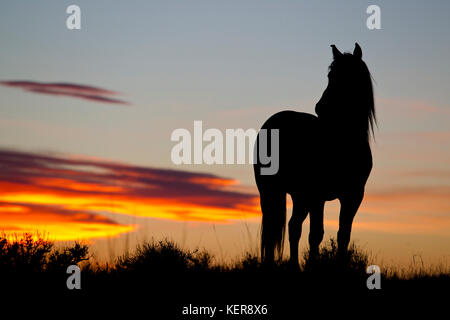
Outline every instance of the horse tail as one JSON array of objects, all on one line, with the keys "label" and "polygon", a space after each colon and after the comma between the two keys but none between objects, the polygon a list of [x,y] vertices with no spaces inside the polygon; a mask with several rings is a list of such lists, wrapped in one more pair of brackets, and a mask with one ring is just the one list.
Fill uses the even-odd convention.
[{"label": "horse tail", "polygon": [[286,222],[286,193],[276,192],[265,193],[261,192],[260,195],[262,215],[261,236],[261,256],[263,261],[268,262],[273,262],[276,254],[278,259],[281,259],[283,252],[285,232]]}]

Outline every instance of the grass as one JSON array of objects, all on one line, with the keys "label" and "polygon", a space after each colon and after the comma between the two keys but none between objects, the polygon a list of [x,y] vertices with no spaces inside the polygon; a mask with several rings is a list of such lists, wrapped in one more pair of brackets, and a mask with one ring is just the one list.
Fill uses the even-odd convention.
[{"label": "grass", "polygon": [[[235,297],[270,297],[275,298],[286,296],[289,288],[295,288],[299,293],[316,291],[339,292],[343,290],[367,294],[366,280],[369,276],[366,271],[367,266],[373,263],[369,254],[354,244],[350,246],[347,256],[343,258],[337,255],[337,243],[332,239],[323,244],[316,259],[310,258],[308,250],[304,253],[299,269],[292,269],[287,260],[278,261],[274,266],[266,267],[256,255],[249,252],[229,263],[216,262],[214,257],[204,250],[187,250],[168,240],[145,242],[137,246],[133,253],[127,253],[117,258],[113,263],[105,264],[100,263],[89,256],[89,246],[78,243],[68,247],[56,248],[54,243],[41,237],[25,234],[13,239],[0,236],[0,280],[3,286],[10,285],[20,290],[32,288],[45,291],[68,293],[65,283],[67,278],[66,267],[75,263],[82,268],[82,293],[98,292],[121,293],[138,291],[144,288],[151,288],[148,292],[156,297],[169,296],[173,299],[180,301],[186,297],[205,299],[226,297],[231,294]],[[386,292],[415,288],[427,291],[440,287],[450,287],[450,268],[441,266],[432,269],[414,268],[397,269],[390,267],[382,267],[382,288]]]}]

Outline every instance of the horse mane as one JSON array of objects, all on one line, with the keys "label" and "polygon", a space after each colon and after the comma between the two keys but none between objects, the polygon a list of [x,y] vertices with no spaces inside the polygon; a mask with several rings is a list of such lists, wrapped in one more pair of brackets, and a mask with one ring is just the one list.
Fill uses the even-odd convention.
[{"label": "horse mane", "polygon": [[361,59],[354,57],[352,53],[345,52],[337,59],[333,60],[329,67],[330,72],[335,69],[342,69],[344,73],[355,77],[351,77],[356,88],[352,88],[354,96],[356,97],[352,107],[355,108],[352,112],[360,114],[368,119],[364,128],[368,142],[371,135],[373,140],[375,138],[374,129],[377,125],[377,120],[376,115],[374,98],[372,80],[373,78],[365,62]]}]

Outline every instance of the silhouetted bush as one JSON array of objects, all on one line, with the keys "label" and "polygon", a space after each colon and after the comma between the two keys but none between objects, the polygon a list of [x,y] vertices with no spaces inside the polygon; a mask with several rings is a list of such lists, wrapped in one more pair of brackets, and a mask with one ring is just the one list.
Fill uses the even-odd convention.
[{"label": "silhouetted bush", "polygon": [[20,237],[17,234],[12,240],[3,235],[0,238],[0,269],[4,272],[12,271],[17,272],[38,272],[44,270],[47,260],[48,255],[53,247],[53,243],[40,237],[35,240],[31,234],[25,234]]},{"label": "silhouetted bush", "polygon": [[115,268],[119,271],[142,272],[156,272],[173,273],[191,271],[206,271],[212,269],[212,257],[207,251],[195,250],[192,251],[181,248],[173,242],[168,240],[154,242],[146,242],[142,245],[138,245],[134,254],[130,255],[126,254],[118,258]]},{"label": "silhouetted bush", "polygon": [[336,270],[340,271],[345,270],[357,273],[365,273],[369,262],[369,257],[368,253],[361,250],[353,243],[349,245],[348,251],[344,254],[339,255],[337,243],[334,239],[331,239],[320,247],[319,255],[316,257],[311,256],[309,249],[304,253],[302,267],[306,271],[312,271],[324,269]]},{"label": "silhouetted bush", "polygon": [[26,273],[56,271],[65,271],[69,265],[77,264],[82,261],[88,259],[88,246],[76,243],[72,247],[68,247],[60,249],[55,249],[53,242],[38,234],[34,235],[25,232],[24,234],[11,237],[4,235],[0,235],[0,272]]},{"label": "silhouetted bush", "polygon": [[46,270],[51,271],[65,271],[68,266],[78,264],[83,261],[88,260],[88,246],[79,243],[75,243],[72,247],[67,247],[60,249],[56,249],[51,252],[48,256]]}]

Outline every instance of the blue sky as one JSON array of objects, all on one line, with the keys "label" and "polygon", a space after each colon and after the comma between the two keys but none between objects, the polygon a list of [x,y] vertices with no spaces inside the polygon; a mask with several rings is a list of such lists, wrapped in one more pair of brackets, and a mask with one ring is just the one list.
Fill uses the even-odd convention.
[{"label": "blue sky", "polygon": [[[82,130],[87,128],[98,137],[93,140],[100,144],[103,135],[106,145],[96,151],[120,158],[123,150],[115,152],[107,140],[125,144],[134,137],[141,146],[146,134],[139,129],[145,127],[147,132],[164,131],[172,122],[174,111],[180,121],[173,128],[190,125],[194,119],[208,119],[212,113],[232,109],[244,109],[261,107],[292,108],[311,112],[326,85],[326,70],[331,58],[329,45],[334,43],[342,50],[352,50],[355,41],[359,42],[375,80],[376,97],[417,100],[447,108],[449,99],[444,75],[449,75],[449,42],[444,40],[449,29],[448,2],[434,2],[432,7],[424,1],[394,2],[378,2],[382,12],[382,30],[368,30],[365,26],[367,1],[349,1],[344,4],[333,1],[316,3],[303,1],[135,1],[124,3],[105,1],[77,1],[82,11],[82,31],[69,31],[65,27],[67,1],[12,1],[1,4],[0,40],[5,44],[0,54],[3,79],[34,79],[40,81],[66,81],[96,85],[121,92],[133,105],[133,109],[111,108],[42,96],[28,96],[2,88],[2,95],[11,107],[2,108],[2,116],[13,119],[29,119],[36,123],[65,125]],[[45,142],[45,147],[51,146],[69,148],[74,152],[84,152],[76,137],[68,135],[64,141]],[[127,150],[127,160],[146,162],[149,152]],[[380,121],[380,127],[385,131],[410,129],[409,125],[396,122],[396,126]],[[418,129],[445,127],[447,123],[437,120],[433,123],[415,124]],[[247,126],[257,127],[268,114],[263,114]],[[27,137],[21,137],[36,148],[40,144]],[[153,155],[151,159],[163,163],[168,159]]]}]

